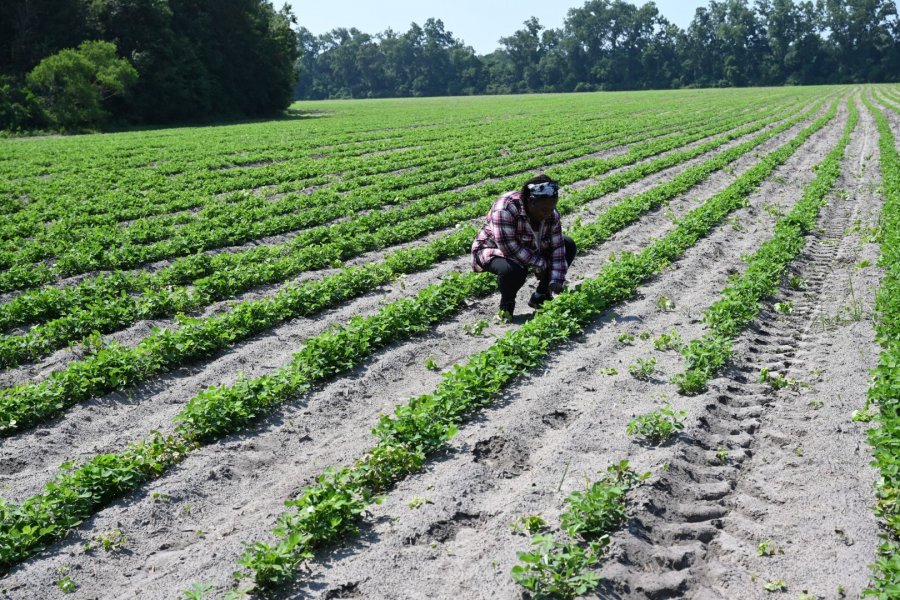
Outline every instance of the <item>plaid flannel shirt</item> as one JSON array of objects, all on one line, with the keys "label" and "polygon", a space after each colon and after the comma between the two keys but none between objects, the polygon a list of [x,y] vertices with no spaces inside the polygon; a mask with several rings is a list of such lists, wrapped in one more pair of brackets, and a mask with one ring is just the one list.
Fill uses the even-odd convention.
[{"label": "plaid flannel shirt", "polygon": [[[531,226],[518,192],[508,192],[500,197],[493,205],[487,217],[485,224],[476,237],[471,249],[473,270],[479,273],[494,257],[503,257],[518,263],[526,268],[532,267],[543,270],[550,269],[550,283],[564,284],[568,266],[566,260],[559,212],[555,211],[543,222],[539,232],[535,232]],[[545,258],[549,254],[549,266]],[[535,240],[539,237],[539,243]]]}]

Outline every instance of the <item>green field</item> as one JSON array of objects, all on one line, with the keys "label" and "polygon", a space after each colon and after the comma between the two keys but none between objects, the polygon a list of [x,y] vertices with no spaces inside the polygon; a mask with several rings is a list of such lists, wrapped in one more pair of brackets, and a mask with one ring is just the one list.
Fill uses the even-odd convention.
[{"label": "green field", "polygon": [[[839,585],[853,598],[867,587],[889,599],[900,587],[898,536],[900,354],[899,87],[832,86],[296,103],[282,120],[0,141],[0,553],[0,589],[9,597],[218,597],[267,590],[279,597],[336,597],[348,590],[363,597],[518,597],[522,589],[559,598],[612,591],[624,598],[709,596],[762,598],[783,588],[796,597],[833,597]],[[558,212],[579,249],[566,293],[508,325],[492,321],[498,299],[494,277],[469,269],[470,244],[496,197],[543,171],[563,184]],[[723,482],[723,493],[697,492]]]}]

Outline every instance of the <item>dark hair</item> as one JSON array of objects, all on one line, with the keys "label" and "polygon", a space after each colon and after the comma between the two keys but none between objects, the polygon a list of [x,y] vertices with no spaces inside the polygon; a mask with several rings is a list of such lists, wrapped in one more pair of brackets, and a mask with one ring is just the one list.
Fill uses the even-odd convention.
[{"label": "dark hair", "polygon": [[552,183],[559,189],[559,183],[545,174],[541,174],[526,181],[521,188],[520,193],[523,204],[528,205],[531,199],[530,190],[529,192],[528,186],[533,184]]}]

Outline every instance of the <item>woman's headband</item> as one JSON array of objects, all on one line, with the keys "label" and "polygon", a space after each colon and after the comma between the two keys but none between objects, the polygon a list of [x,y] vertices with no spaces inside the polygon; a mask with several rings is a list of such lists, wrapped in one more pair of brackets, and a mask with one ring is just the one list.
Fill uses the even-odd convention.
[{"label": "woman's headband", "polygon": [[541,183],[528,184],[527,188],[529,192],[529,196],[533,198],[546,198],[557,197],[559,188],[557,184],[553,182],[545,182]]}]

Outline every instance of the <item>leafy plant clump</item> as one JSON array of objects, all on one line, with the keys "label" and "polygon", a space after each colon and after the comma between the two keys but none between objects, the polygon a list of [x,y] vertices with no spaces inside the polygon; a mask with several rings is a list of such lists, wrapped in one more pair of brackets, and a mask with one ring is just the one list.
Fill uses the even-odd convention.
[{"label": "leafy plant clump", "polygon": [[519,517],[516,521],[510,524],[510,528],[517,534],[525,534],[534,535],[549,529],[549,524],[539,515],[525,515]]},{"label": "leafy plant clump", "polygon": [[582,491],[573,492],[565,500],[569,507],[561,514],[561,525],[568,538],[562,541],[551,534],[536,534],[532,539],[532,551],[518,553],[519,564],[512,568],[512,579],[539,598],[575,598],[595,588],[601,579],[600,575],[592,571],[604,556],[609,542],[609,534],[622,525],[626,517],[625,493],[637,483],[649,477],[649,473],[640,475],[630,470],[627,460],[609,467],[606,475]]},{"label": "leafy plant clump", "polygon": [[662,295],[657,298],[656,305],[659,310],[665,312],[674,310],[676,307],[674,302],[666,296]]},{"label": "leafy plant clump", "polygon": [[624,333],[617,336],[617,341],[625,345],[631,345],[635,343],[636,337],[632,334],[628,333]]},{"label": "leafy plant clump", "polygon": [[628,367],[629,373],[636,379],[643,381],[649,380],[655,371],[657,362],[655,357],[650,357],[648,358],[640,358],[638,359]]},{"label": "leafy plant clump", "polygon": [[684,344],[679,333],[674,328],[670,332],[661,334],[659,337],[654,340],[654,346],[658,351],[680,350]]},{"label": "leafy plant clump", "polygon": [[758,378],[759,383],[768,383],[773,389],[778,390],[788,388],[795,389],[801,386],[801,382],[799,381],[788,377],[782,373],[773,372],[769,369],[765,367],[761,369],[759,379]]},{"label": "leafy plant clump", "polygon": [[671,404],[635,418],[628,423],[626,430],[627,435],[638,435],[643,437],[653,444],[660,444],[668,440],[676,433],[684,429],[684,420],[686,416],[686,411],[675,411]]}]

